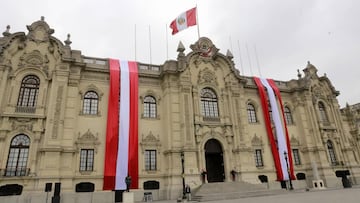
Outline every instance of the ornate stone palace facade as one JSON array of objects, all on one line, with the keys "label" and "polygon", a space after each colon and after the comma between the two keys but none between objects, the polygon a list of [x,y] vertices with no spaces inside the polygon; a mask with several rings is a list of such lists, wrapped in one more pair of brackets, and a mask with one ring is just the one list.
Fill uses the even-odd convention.
[{"label": "ornate stone palace facade", "polygon": [[[134,191],[142,194],[144,189],[152,188],[154,198],[161,199],[177,198],[181,193],[183,176],[186,183],[195,188],[202,184],[202,172],[207,171],[206,182],[241,181],[261,185],[260,176],[267,176],[269,187],[281,187],[276,180],[276,172],[264,121],[258,90],[252,77],[242,76],[235,67],[231,53],[222,54],[208,38],[201,38],[190,46],[191,50],[186,55],[184,46],[179,43],[177,60],[169,60],[160,65],[138,63],[139,77],[139,189]],[[44,191],[45,183],[61,182],[61,192],[74,192],[77,183],[90,182],[94,184],[96,193],[102,193],[109,89],[109,67],[107,59],[83,56],[80,51],[71,49],[69,38],[63,43],[52,35],[54,31],[43,19],[27,26],[28,32],[10,33],[9,27],[0,39],[0,185],[13,184],[23,185],[23,194],[39,194]],[[341,178],[336,177],[335,171],[349,170],[349,178],[354,185],[360,182],[360,158],[359,109],[347,107],[341,110],[336,98],[339,94],[327,76],[319,76],[315,67],[309,63],[297,77],[288,81],[275,81],[281,92],[291,145],[295,173],[300,180],[294,181],[294,187],[312,187],[313,179],[322,179],[326,188],[341,186]],[[184,177],[182,173],[182,156],[183,157]]]}]

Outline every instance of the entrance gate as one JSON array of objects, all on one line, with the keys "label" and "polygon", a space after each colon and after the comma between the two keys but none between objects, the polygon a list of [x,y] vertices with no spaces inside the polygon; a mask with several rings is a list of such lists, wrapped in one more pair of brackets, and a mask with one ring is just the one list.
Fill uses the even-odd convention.
[{"label": "entrance gate", "polygon": [[209,183],[214,182],[224,182],[225,178],[224,167],[223,155],[223,151],[221,145],[218,140],[214,139],[211,139],[206,142],[204,149],[205,149],[206,168],[207,174],[207,179]]}]

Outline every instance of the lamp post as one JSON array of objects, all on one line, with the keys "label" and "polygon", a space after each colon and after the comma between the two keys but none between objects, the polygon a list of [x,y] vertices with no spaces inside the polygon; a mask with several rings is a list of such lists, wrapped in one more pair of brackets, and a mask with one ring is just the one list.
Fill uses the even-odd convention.
[{"label": "lamp post", "polygon": [[182,150],[180,155],[181,155],[182,172],[182,180],[183,194],[182,198],[184,199],[186,198],[185,191],[185,184],[184,169],[184,153]]},{"label": "lamp post", "polygon": [[288,154],[285,150],[284,152],[284,156],[286,163],[287,169],[289,180],[289,190],[293,190],[294,188],[293,187],[290,173],[288,161],[288,155],[287,157]]}]

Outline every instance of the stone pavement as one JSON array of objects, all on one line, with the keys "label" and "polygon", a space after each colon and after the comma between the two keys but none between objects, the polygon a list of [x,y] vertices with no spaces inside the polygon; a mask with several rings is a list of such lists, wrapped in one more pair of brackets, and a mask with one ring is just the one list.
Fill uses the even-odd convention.
[{"label": "stone pavement", "polygon": [[[299,190],[289,191],[285,193],[278,194],[266,196],[256,196],[237,199],[225,200],[209,201],[207,202],[218,203],[259,203],[263,202],[270,203],[324,203],[322,202],[331,203],[360,203],[360,187],[354,187],[352,188],[342,189],[344,188],[317,190],[309,190],[311,191]],[[176,203],[176,200],[167,200],[165,201],[152,201],[155,203]]]}]

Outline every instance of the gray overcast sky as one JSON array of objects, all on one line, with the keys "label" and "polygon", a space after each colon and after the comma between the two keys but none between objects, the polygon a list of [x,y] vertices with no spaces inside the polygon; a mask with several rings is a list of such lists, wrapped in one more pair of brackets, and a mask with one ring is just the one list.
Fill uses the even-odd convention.
[{"label": "gray overcast sky", "polygon": [[[12,0],[1,3],[0,22],[0,32],[4,31],[7,24],[11,26],[10,32],[27,32],[26,26],[39,19],[42,15],[51,28],[55,29],[54,36],[64,41],[68,33],[71,33],[72,49],[82,50],[82,55],[105,58],[114,58],[130,60],[136,60],[145,63],[162,64],[168,59],[176,59],[177,54],[176,49],[180,40],[186,48],[185,53],[191,52],[189,46],[197,40],[197,26],[191,27],[172,36],[170,28],[166,28],[179,14],[198,5],[200,35],[209,37],[222,53],[226,54],[227,49],[232,50],[236,67],[247,76],[255,75],[264,77],[279,80],[288,80],[297,78],[297,69],[304,69],[308,60],[316,67],[320,76],[326,73],[336,89],[340,91],[339,101],[342,108],[346,103],[353,104],[360,102],[360,91],[356,84],[360,75],[359,61],[360,47],[360,1],[354,0],[231,0],[224,1],[214,0],[85,0],[31,0]],[[135,24],[136,28],[136,56],[135,53]],[[168,47],[166,42],[168,36]]]}]

